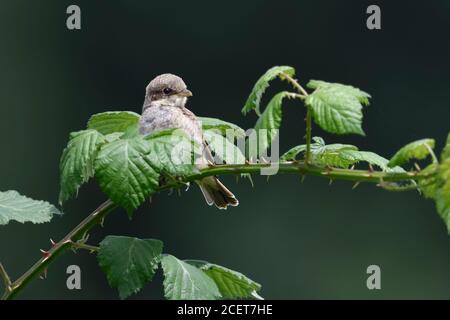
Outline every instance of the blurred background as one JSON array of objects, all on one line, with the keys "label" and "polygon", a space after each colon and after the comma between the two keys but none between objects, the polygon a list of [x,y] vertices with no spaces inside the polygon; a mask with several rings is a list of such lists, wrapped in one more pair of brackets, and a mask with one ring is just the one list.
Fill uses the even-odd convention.
[{"label": "blurred background", "polygon": [[[446,40],[450,26],[450,1],[429,1],[419,6],[407,1],[375,1],[382,9],[382,30],[371,31],[366,28],[366,7],[373,2],[351,1],[213,1],[17,1],[1,1],[0,8],[1,69],[0,76],[0,190],[15,189],[31,197],[56,203],[59,190],[59,159],[70,132],[83,129],[91,114],[112,110],[141,111],[145,86],[157,74],[169,72],[181,75],[195,95],[187,105],[198,115],[220,118],[250,129],[257,119],[253,113],[243,117],[239,112],[258,77],[273,65],[291,65],[297,68],[297,76],[303,85],[311,78],[355,85],[372,94],[372,105],[365,109],[364,129],[367,136],[331,136],[314,127],[313,134],[323,136],[328,143],[343,142],[390,157],[398,148],[415,139],[430,137],[437,138],[437,150],[441,149],[449,129],[450,42]],[[207,206],[197,186],[179,195],[160,194],[141,207],[130,222],[122,209],[110,214],[103,228],[98,227],[91,233],[90,242],[96,244],[107,235],[125,235],[164,240],[166,252],[181,258],[204,259],[240,271],[263,285],[261,296],[274,299],[449,299],[450,293],[450,238],[431,201],[423,199],[416,193],[390,193],[369,185],[361,185],[354,191],[350,182],[336,182],[329,186],[327,180],[308,176],[303,184],[298,177],[279,175],[267,182],[265,177],[255,177],[255,188],[247,181],[235,182],[235,177],[222,177],[240,200],[240,206],[224,212]],[[13,223],[0,227],[0,260],[15,279],[40,257],[39,248],[49,248],[49,237],[58,240],[106,198],[92,180],[80,190],[78,198],[64,205],[65,215],[43,225]],[[117,291],[109,287],[93,256],[86,252],[65,254],[50,267],[47,280],[35,280],[19,296],[24,299],[117,299]],[[281,152],[301,142],[304,134],[304,107],[293,102],[285,102],[281,138]],[[69,291],[66,287],[66,267],[72,264],[80,265],[82,272],[82,290]],[[82,30],[70,32],[66,27],[66,8],[71,4],[80,5]],[[366,267],[372,264],[380,265],[382,289],[370,291],[366,288]],[[133,299],[162,298],[161,273]],[[263,100],[264,104],[284,85],[275,81]]]}]

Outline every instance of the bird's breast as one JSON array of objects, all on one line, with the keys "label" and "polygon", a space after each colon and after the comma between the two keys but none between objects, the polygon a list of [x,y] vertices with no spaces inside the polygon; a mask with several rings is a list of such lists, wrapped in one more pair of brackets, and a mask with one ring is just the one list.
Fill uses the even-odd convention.
[{"label": "bird's breast", "polygon": [[203,139],[201,129],[196,118],[191,112],[184,108],[168,106],[153,106],[145,109],[140,119],[139,128],[140,133],[146,135],[156,131],[168,129],[182,129],[192,139],[197,142],[201,143]]}]

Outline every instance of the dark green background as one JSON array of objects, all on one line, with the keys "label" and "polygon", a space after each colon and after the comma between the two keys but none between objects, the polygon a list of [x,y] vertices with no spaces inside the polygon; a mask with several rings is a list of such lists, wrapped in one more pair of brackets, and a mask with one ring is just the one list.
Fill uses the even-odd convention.
[{"label": "dark green background", "polygon": [[[254,125],[254,113],[242,118],[240,110],[256,79],[270,66],[282,64],[295,66],[301,83],[313,78],[352,84],[373,94],[372,105],[364,110],[366,137],[351,136],[333,137],[314,127],[314,134],[323,136],[327,142],[345,141],[389,157],[403,144],[418,138],[435,137],[439,151],[449,130],[450,45],[448,39],[450,23],[450,3],[445,0],[414,4],[408,1],[375,2],[382,7],[382,31],[370,31],[365,27],[367,2],[361,1],[62,1],[2,1],[0,7],[0,135],[1,139],[0,190],[16,189],[34,198],[57,202],[59,157],[70,132],[82,129],[91,114],[111,110],[128,110],[140,112],[146,84],[158,73],[171,72],[182,76],[194,94],[188,105],[198,115],[222,118],[248,128]],[[369,185],[362,185],[353,191],[349,182],[336,182],[330,187],[325,179],[307,177],[303,185],[296,176],[275,176],[267,183],[266,178],[256,177],[254,189],[245,180],[236,185],[233,177],[222,178],[240,199],[240,206],[223,212],[207,206],[196,186],[180,196],[161,194],[137,211],[132,222],[121,209],[109,217],[104,228],[95,228],[89,242],[96,243],[109,233],[161,239],[165,242],[165,251],[182,258],[205,259],[243,272],[263,285],[262,296],[269,298],[311,299],[378,298],[450,298],[450,238],[431,201],[422,199],[417,193],[390,193]],[[40,256],[39,249],[49,247],[49,238],[59,239],[105,198],[94,181],[80,190],[78,198],[64,206],[65,215],[49,224],[37,225],[12,223],[0,228],[0,259],[15,279]],[[66,254],[51,266],[47,280],[33,282],[19,297],[30,299],[114,299],[119,296],[108,285],[93,256],[85,252]],[[300,142],[304,133],[303,108],[290,101],[285,104],[281,138],[282,151]],[[65,286],[66,266],[77,263],[82,269],[82,291],[68,291]],[[73,3],[80,5],[82,12],[82,31],[70,31],[65,28],[66,7]],[[366,287],[366,267],[372,264],[380,265],[382,272],[382,291],[369,291]],[[160,275],[134,298],[162,298],[162,285]],[[265,97],[264,102],[282,86],[278,82]]]}]

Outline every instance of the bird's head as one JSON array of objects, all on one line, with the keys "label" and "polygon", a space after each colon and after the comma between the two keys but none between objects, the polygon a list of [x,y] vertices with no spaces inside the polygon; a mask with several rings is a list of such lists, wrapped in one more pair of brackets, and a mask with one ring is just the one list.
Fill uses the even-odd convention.
[{"label": "bird's head", "polygon": [[167,74],[162,74],[156,77],[150,82],[146,88],[146,94],[144,104],[144,109],[151,105],[168,105],[172,106],[183,107],[186,103],[188,97],[192,96],[192,92],[187,89],[187,87],[182,78],[172,74],[166,73]]}]

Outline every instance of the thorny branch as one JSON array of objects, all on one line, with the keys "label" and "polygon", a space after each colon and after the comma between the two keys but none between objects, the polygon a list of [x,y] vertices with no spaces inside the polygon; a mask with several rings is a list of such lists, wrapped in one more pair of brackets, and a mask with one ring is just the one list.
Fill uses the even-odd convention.
[{"label": "thorny branch", "polygon": [[[0,263],[0,275],[6,285],[7,286],[1,300],[6,300],[14,298],[27,284],[37,277],[45,273],[48,267],[56,258],[69,249],[86,249],[90,251],[98,251],[97,247],[92,246],[85,244],[88,232],[95,226],[103,223],[103,221],[108,214],[118,206],[110,200],[107,200],[89,215],[60,241],[56,243],[52,241],[52,246],[48,251],[42,250],[42,256],[32,267],[16,280],[13,283]],[[280,173],[289,174],[320,176],[333,180],[346,180],[355,182],[355,186],[361,182],[370,182],[385,187],[387,182],[417,181],[428,178],[437,172],[422,172],[418,171],[400,172],[388,172],[368,170],[356,170],[314,166],[303,161],[293,161],[291,162],[283,162],[278,164]],[[158,188],[157,192],[174,188],[184,188],[187,183],[204,178],[208,176],[230,174],[237,175],[243,173],[258,174],[262,168],[277,164],[263,163],[246,163],[241,165],[217,165],[206,168],[196,174],[186,177],[179,181],[169,183]],[[394,191],[407,191],[412,188],[398,189]]]}]

